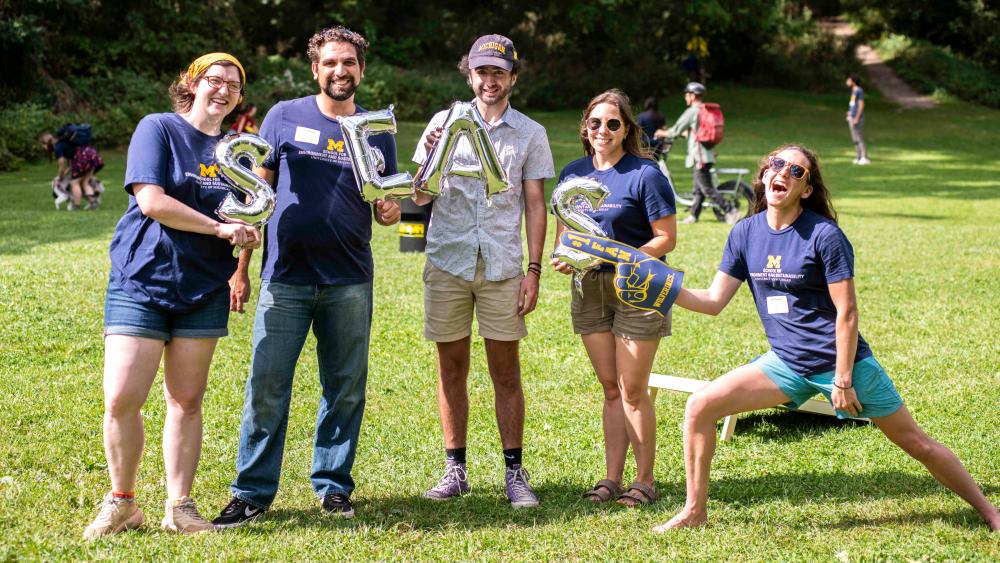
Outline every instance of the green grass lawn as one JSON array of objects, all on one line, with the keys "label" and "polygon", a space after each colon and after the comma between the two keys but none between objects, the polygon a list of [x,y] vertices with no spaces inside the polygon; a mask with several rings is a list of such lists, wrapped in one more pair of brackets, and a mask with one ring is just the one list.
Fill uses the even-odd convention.
[{"label": "green grass lawn", "polygon": [[[568,279],[546,269],[537,311],[528,318],[530,335],[521,346],[527,405],[525,464],[543,504],[539,509],[513,512],[504,500],[502,463],[481,339],[475,340],[472,359],[469,469],[474,494],[443,505],[419,497],[438,478],[443,456],[435,396],[435,347],[422,338],[422,254],[399,254],[396,229],[375,227],[376,291],[367,411],[355,468],[357,517],[349,522],[324,518],[308,481],[318,390],[315,341],[311,336],[298,365],[280,493],[264,520],[240,530],[182,538],[158,531],[165,494],[160,439],[164,409],[161,389],[155,386],[146,408],[147,444],[136,491],[148,517],[144,530],[87,544],[79,538],[109,484],[102,446],[102,310],[109,265],[107,249],[115,223],[125,208],[123,153],[106,150],[106,203],[97,212],[53,212],[48,185],[55,169],[42,163],[0,177],[0,409],[0,560],[39,559],[193,560],[474,559],[987,560],[1000,558],[1000,534],[991,535],[976,513],[868,425],[775,410],[754,413],[741,418],[734,441],[720,445],[714,466],[709,526],[660,537],[648,529],[670,517],[683,505],[684,483],[680,425],[686,396],[662,391],[657,401],[658,447],[655,475],[663,500],[643,510],[591,506],[579,496],[604,474],[599,388],[581,344],[570,328]],[[872,166],[852,167],[853,149],[843,116],[847,97],[719,87],[712,93],[726,111],[727,129],[719,165],[749,167],[778,143],[798,140],[818,150],[845,231],[855,246],[861,329],[922,427],[955,451],[995,503],[1000,501],[1000,312],[1000,164],[997,148],[1000,112],[957,103],[926,111],[900,112],[874,94],[869,100],[867,126]],[[218,347],[205,403],[204,448],[194,494],[205,516],[214,517],[230,497],[253,312],[231,317],[230,334]],[[679,310],[654,364],[656,372],[710,380],[767,349],[749,294],[743,289],[723,315],[714,319]],[[687,270],[687,285],[704,287],[715,273],[728,227],[713,221],[681,226],[671,265]],[[531,114],[547,126],[558,169],[582,153],[576,133],[578,111]],[[402,160],[408,161],[423,123],[402,123],[398,140]],[[673,170],[681,190],[691,185],[679,154]],[[680,95],[663,109],[670,117],[681,113]]]}]

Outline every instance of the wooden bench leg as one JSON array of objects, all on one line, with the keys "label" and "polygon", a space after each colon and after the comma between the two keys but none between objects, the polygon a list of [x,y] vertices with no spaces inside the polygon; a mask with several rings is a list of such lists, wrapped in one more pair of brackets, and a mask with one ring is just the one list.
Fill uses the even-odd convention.
[{"label": "wooden bench leg", "polygon": [[734,435],[736,423],[738,415],[730,415],[732,416],[725,417],[723,421],[723,426],[721,434],[721,441],[730,441]]}]

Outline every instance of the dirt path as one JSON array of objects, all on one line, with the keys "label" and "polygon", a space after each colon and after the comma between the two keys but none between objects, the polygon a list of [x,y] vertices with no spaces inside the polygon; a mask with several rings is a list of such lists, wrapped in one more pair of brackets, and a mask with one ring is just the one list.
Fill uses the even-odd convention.
[{"label": "dirt path", "polygon": [[[883,62],[876,51],[869,46],[864,44],[858,46],[855,54],[858,60],[863,64],[872,84],[887,98],[898,104],[901,109],[929,109],[934,107],[938,104],[927,96],[919,94],[901,79],[888,65]],[[851,24],[842,20],[832,19],[819,23],[822,27],[838,37],[848,37],[856,33]]]}]

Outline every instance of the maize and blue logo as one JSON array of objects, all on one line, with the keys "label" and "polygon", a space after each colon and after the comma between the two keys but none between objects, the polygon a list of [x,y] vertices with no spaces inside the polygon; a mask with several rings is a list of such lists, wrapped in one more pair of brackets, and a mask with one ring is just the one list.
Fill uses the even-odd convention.
[{"label": "maize and blue logo", "polygon": [[219,169],[217,164],[213,164],[206,166],[205,164],[199,163],[199,176],[204,177],[216,178],[219,173]]},{"label": "maize and blue logo", "polygon": [[343,153],[345,149],[344,148],[344,140],[336,141],[329,137],[326,149],[327,151],[334,152]]},{"label": "maize and blue logo", "polygon": [[775,255],[768,255],[767,266],[766,264],[766,269],[774,269],[781,270],[781,263],[782,255],[773,256]]}]

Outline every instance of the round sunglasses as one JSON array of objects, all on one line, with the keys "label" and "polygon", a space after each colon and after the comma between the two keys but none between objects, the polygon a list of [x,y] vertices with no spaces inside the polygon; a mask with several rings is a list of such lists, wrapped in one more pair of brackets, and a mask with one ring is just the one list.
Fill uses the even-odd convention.
[{"label": "round sunglasses", "polygon": [[795,179],[801,179],[809,173],[808,169],[796,164],[792,164],[784,159],[773,156],[769,158],[769,168],[775,173],[781,173],[786,167],[789,167],[790,176]]},{"label": "round sunglasses", "polygon": [[587,121],[587,126],[590,130],[595,131],[599,130],[603,122],[610,131],[614,132],[619,130],[622,126],[622,121],[616,118],[611,118],[604,122],[598,118],[589,118]]}]

